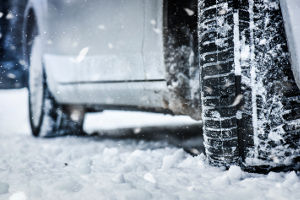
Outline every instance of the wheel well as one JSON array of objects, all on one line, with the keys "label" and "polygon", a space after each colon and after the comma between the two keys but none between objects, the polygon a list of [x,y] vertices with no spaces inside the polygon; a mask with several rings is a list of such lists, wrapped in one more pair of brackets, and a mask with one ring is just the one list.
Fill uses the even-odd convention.
[{"label": "wheel well", "polygon": [[[179,69],[179,72],[185,74],[188,78],[188,72],[190,67],[197,67],[194,65],[198,65],[198,38],[197,33],[198,17],[198,13],[197,4],[198,0],[164,0],[164,21],[163,19],[164,26],[164,50],[165,62],[167,69],[167,73],[170,67]],[[191,62],[191,53],[193,53],[193,59]]]},{"label": "wheel well", "polygon": [[166,37],[173,37],[177,46],[189,45],[191,38],[191,33],[195,43],[197,40],[197,10],[198,0],[164,0],[164,26],[165,32]]},{"label": "wheel well", "polygon": [[[164,54],[166,70],[166,78],[168,87],[171,95],[170,100],[166,103],[169,109],[175,113],[186,114],[191,116],[196,119],[201,119],[200,112],[200,84],[196,84],[199,82],[198,51],[198,38],[197,34],[198,20],[198,0],[164,0],[164,21],[163,19],[164,26]],[[193,86],[189,83],[194,82]],[[198,87],[199,89],[194,89]]]}]

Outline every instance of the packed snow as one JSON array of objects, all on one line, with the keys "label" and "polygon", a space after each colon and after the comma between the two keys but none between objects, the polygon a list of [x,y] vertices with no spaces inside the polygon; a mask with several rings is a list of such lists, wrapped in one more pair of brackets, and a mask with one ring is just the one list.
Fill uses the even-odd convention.
[{"label": "packed snow", "polygon": [[[245,173],[238,166],[233,166],[228,170],[209,166],[203,154],[193,157],[181,148],[171,144],[164,140],[159,141],[143,140],[128,138],[113,138],[100,136],[80,137],[63,137],[50,139],[34,138],[30,135],[27,113],[27,90],[0,91],[0,200],[22,200],[97,199],[167,199],[263,199],[300,199],[300,179],[296,172],[278,173],[271,172],[266,175]],[[107,130],[112,129],[119,130],[123,127],[137,129],[137,135],[144,126],[184,124],[189,125],[195,123],[187,118],[167,116],[156,114],[122,112],[118,111],[89,115],[84,128],[89,132],[103,129]],[[168,133],[161,132],[158,134],[163,135]]]}]

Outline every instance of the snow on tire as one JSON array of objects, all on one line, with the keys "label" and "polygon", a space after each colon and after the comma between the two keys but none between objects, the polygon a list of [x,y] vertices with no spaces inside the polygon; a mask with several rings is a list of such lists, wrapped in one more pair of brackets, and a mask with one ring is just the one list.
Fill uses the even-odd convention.
[{"label": "snow on tire", "polygon": [[300,153],[300,92],[295,83],[290,64],[282,17],[278,0],[242,0],[238,1],[232,0],[219,0],[215,1],[205,0],[199,0],[199,21],[198,26],[199,48],[202,84],[201,88],[203,128],[206,153],[209,160],[212,164],[219,166],[238,164],[248,168],[259,166],[274,167],[292,165],[298,160]]},{"label": "snow on tire", "polygon": [[80,116],[73,120],[69,112],[61,105],[57,103],[49,90],[47,85],[46,76],[42,65],[41,52],[41,41],[39,36],[36,36],[33,43],[32,49],[31,49],[29,77],[29,111],[30,119],[29,117],[32,133],[34,136],[49,137],[64,135],[79,135],[83,133],[83,121],[84,113],[82,112]]}]

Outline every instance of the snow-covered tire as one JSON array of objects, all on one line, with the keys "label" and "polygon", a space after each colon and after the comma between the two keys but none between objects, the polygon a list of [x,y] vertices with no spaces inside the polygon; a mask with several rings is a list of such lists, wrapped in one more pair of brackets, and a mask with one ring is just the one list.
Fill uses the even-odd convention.
[{"label": "snow-covered tire", "polygon": [[41,41],[38,35],[34,40],[33,46],[31,52],[30,60],[29,77],[29,107],[30,123],[33,136],[50,137],[65,135],[79,135],[83,134],[83,126],[84,112],[76,112],[77,115],[74,120],[71,116],[70,112],[62,105],[56,102],[49,89],[48,88],[46,78],[46,74],[44,70],[42,62],[41,49]]},{"label": "snow-covered tire", "polygon": [[213,165],[226,166],[238,164],[246,167],[265,166],[269,168],[281,166],[293,165],[299,159],[300,153],[300,92],[296,85],[291,69],[283,21],[278,0],[199,0],[199,20],[198,25],[199,49],[202,84],[201,88],[204,143],[207,157]]}]

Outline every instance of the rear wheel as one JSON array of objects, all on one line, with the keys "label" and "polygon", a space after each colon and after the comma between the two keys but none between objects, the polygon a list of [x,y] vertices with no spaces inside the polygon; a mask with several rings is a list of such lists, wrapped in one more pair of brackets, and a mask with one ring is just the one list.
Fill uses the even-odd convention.
[{"label": "rear wheel", "polygon": [[70,106],[64,106],[57,103],[47,86],[46,75],[44,71],[42,63],[41,46],[41,41],[39,36],[35,36],[31,51],[29,62],[30,63],[29,74],[29,105],[30,123],[33,136],[51,137],[63,135],[81,135],[83,132],[83,128],[84,110],[80,108],[75,108],[70,109]]},{"label": "rear wheel", "polygon": [[240,164],[247,167],[252,166],[263,166],[274,167],[293,164],[300,154],[300,92],[296,85],[291,69],[281,13],[278,0],[199,0],[199,26],[198,30],[200,62],[202,82],[201,86],[203,129],[206,153],[209,160],[212,164],[219,166],[228,166],[234,164]]}]

